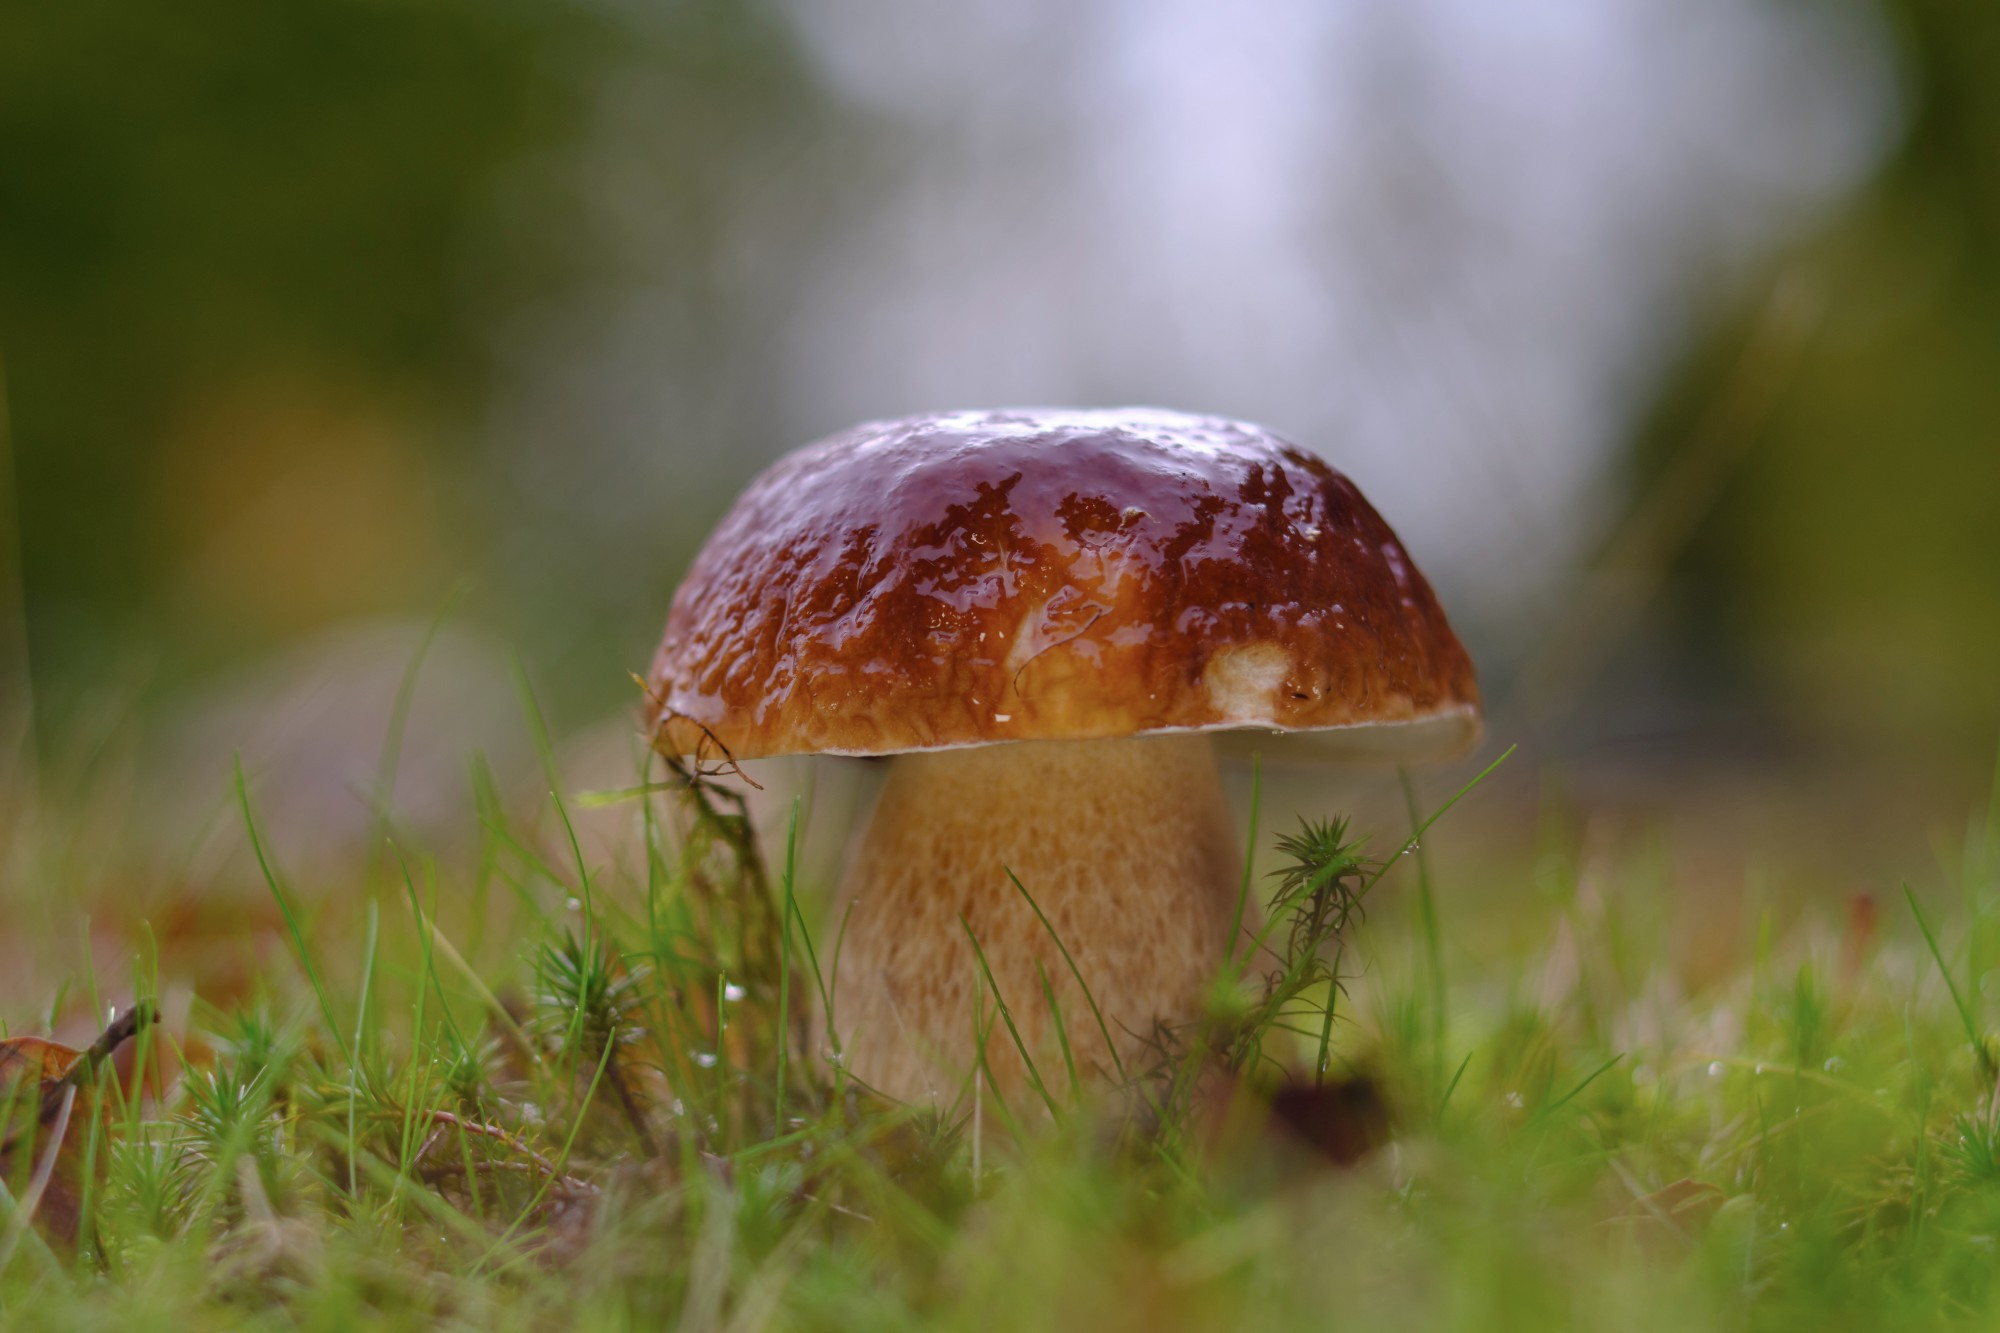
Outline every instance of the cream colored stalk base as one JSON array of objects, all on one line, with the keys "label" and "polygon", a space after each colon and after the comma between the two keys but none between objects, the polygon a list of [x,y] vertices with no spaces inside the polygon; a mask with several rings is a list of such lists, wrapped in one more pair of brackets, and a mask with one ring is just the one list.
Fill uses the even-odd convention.
[{"label": "cream colored stalk base", "polygon": [[1242,866],[1237,842],[1206,735],[1173,735],[1112,740],[1020,743],[908,754],[894,759],[869,830],[846,879],[844,897],[851,908],[835,981],[834,1010],[847,1067],[859,1080],[899,1100],[949,1105],[975,1064],[975,994],[984,994],[988,1062],[1001,1094],[1017,1112],[1037,1102],[960,920],[977,936],[999,991],[1052,1094],[1067,1096],[1067,1075],[1037,962],[1048,975],[1080,1076],[1103,1085],[1113,1068],[1105,1040],[1053,939],[1004,873],[1010,867],[1034,897],[1088,984],[1126,1067],[1145,1066],[1157,1022],[1182,1023],[1198,1014],[1201,992],[1223,959]]}]

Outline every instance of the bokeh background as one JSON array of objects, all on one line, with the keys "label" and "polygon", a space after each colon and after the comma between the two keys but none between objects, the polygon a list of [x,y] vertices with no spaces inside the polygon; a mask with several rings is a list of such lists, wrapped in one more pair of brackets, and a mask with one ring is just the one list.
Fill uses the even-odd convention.
[{"label": "bokeh background", "polygon": [[1850,879],[1912,862],[1983,793],[2000,737],[2000,10],[1942,0],[1609,0],[1585,6],[1453,0],[959,0],[196,0],[170,7],[6,3],[0,61],[0,705],[9,784],[62,814],[71,856],[130,877],[139,896],[198,890],[239,857],[227,777],[239,750],[289,857],[337,856],[363,838],[398,686],[434,618],[448,609],[412,701],[394,799],[403,818],[438,835],[471,825],[468,757],[531,787],[535,765],[516,676],[529,680],[576,782],[611,781],[629,755],[636,687],[680,572],[735,490],[781,451],[861,419],[967,405],[1151,403],[1258,419],[1348,470],[1404,535],[1483,667],[1497,746],[1520,742],[1496,826],[1561,789],[1570,808],[1644,810],[1742,861],[1780,856]]}]

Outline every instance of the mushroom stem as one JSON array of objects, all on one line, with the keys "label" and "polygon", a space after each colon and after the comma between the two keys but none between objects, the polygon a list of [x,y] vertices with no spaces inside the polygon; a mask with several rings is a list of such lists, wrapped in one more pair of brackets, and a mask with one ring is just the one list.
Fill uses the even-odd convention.
[{"label": "mushroom stem", "polygon": [[[847,928],[834,982],[834,1022],[848,1069],[863,1083],[900,1100],[949,1105],[976,1063],[975,995],[983,995],[987,1064],[999,1094],[1020,1109],[1028,1081],[1013,1039],[994,1007],[994,988],[1052,1095],[1066,1095],[1068,1074],[1042,980],[1054,993],[1077,1074],[1091,1082],[1146,1066],[1158,1026],[1198,1017],[1203,991],[1224,957],[1240,872],[1237,840],[1206,735],[1171,734],[1127,739],[1017,743],[905,754],[894,758],[876,812],[844,882]],[[1069,967],[1072,961],[1101,1013],[1116,1059]],[[1007,876],[1010,869],[1049,920],[1046,929]],[[983,950],[994,987],[987,988],[967,928]]]}]

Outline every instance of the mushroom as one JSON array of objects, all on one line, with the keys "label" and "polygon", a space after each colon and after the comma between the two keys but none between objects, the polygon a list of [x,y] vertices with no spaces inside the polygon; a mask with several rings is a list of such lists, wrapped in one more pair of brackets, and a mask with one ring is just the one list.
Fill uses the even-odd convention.
[{"label": "mushroom", "polygon": [[949,1100],[977,1060],[976,1008],[983,1004],[988,1066],[1002,1088],[1017,1087],[1024,1074],[995,1000],[1046,1078],[1063,1068],[1054,1014],[1060,1014],[1076,1066],[1101,1071],[1139,1059],[1159,1026],[1193,1019],[1230,946],[1243,861],[1210,741],[1212,732],[1310,733],[1322,755],[1412,760],[1463,751],[1478,737],[1481,713],[1473,669],[1423,576],[1355,485],[1320,459],[1248,423],[1149,409],[942,413],[862,425],[786,456],[754,481],[708,540],[675,597],[649,679],[652,741],[665,754],[892,756],[878,802],[843,881],[844,944],[834,969],[832,1031],[853,1077],[898,1100]]}]

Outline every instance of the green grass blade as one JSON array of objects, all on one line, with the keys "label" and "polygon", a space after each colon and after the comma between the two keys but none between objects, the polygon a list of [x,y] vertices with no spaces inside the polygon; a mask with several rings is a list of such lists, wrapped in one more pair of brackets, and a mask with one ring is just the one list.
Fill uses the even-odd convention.
[{"label": "green grass blade", "polygon": [[1053,1116],[1060,1120],[1062,1111],[1045,1086],[1032,1057],[1026,1048],[1011,1014],[1010,1009],[993,976],[985,954],[967,919],[961,914],[959,918],[963,929],[973,948],[981,973],[994,996],[997,1009],[1017,1051],[1023,1060],[1032,1089],[1039,1095]]},{"label": "green grass blade", "polygon": [[469,587],[469,581],[461,581],[449,593],[429,623],[399,682],[393,702],[378,766],[376,790],[373,797],[374,825],[370,840],[370,848],[378,848],[387,833],[391,818],[395,788],[409,715],[422,668],[442,628]]},{"label": "green grass blade", "polygon": [[1907,902],[1948,991],[1962,1023],[1968,1043],[1981,1066],[1990,1069],[1993,1060],[1982,1039],[1974,1013],[1959,988],[1944,959],[1936,937],[1909,884],[1905,882],[1902,886]]},{"label": "green grass blade", "polygon": [[[1446,1012],[1447,990],[1440,928],[1429,858],[1426,850],[1420,841],[1415,846],[1418,874],[1418,908],[1430,983],[1430,1031],[1432,1078],[1434,1087],[1442,1083],[1447,1016]],[[1413,830],[1421,825],[1415,785],[1406,768],[1399,771],[1408,816]]]},{"label": "green grass blade", "polygon": [[1437,1106],[1435,1114],[1435,1122],[1441,1123],[1450,1101],[1470,1063],[1472,1052],[1468,1051],[1461,1061],[1451,1079],[1444,1089]]},{"label": "green grass blade", "polygon": [[276,902],[285,921],[329,1032],[340,1049],[343,1059],[351,1063],[353,1058],[311,956],[302,927],[267,854],[253,815],[240,753],[234,760],[234,787],[251,846],[266,886]]},{"label": "green grass blade", "polygon": [[607,1041],[558,1155],[554,1160],[554,1173],[544,1175],[539,1186],[510,1224],[472,1267],[475,1272],[485,1269],[492,1259],[504,1248],[511,1249],[514,1237],[527,1223],[528,1219],[561,1174],[566,1171],[585,1118],[603,1081],[614,1047],[613,1043]]},{"label": "green grass blade", "polygon": [[1128,1082],[1128,1077],[1099,1005],[1060,936],[1034,898],[1011,869],[1003,868],[1011,883],[1027,902],[1059,951],[1072,976],[1077,982],[1105,1044],[1120,1083]]},{"label": "green grass blade", "polygon": [[1606,1060],[1561,1097],[1545,1104],[1539,1113],[1545,1115],[1555,1112],[1573,1100],[1585,1090],[1598,1078],[1625,1058],[1625,1054],[1621,1052]]},{"label": "green grass blade", "polygon": [[1046,1006],[1051,1014],[1062,1055],[1073,1103],[1081,1101],[1081,1084],[1066,1030],[1066,1022],[1046,969],[1038,957],[1035,964]]},{"label": "green grass blade", "polygon": [[1423,835],[1460,801],[1514,755],[1519,745],[1510,745],[1503,752],[1439,806],[1419,825],[1399,847],[1396,853],[1382,862],[1373,875],[1366,880],[1356,895],[1358,901],[1400,860],[1401,856],[1420,845]]},{"label": "green grass blade", "polygon": [[777,1040],[777,1064],[774,1133],[784,1134],[787,1079],[787,1058],[791,1042],[789,999],[791,973],[792,921],[797,909],[795,890],[797,844],[800,798],[795,795],[790,812],[785,861],[782,877],[781,954]]},{"label": "green grass blade", "polygon": [[379,936],[379,911],[372,897],[366,906],[363,966],[357,1009],[354,1042],[355,1059],[349,1062],[347,1121],[347,1156],[349,1193],[352,1198],[359,1199],[358,1159],[359,1141],[357,1129],[360,1059],[368,1031],[367,1018]]},{"label": "green grass blade", "polygon": [[[547,725],[523,664],[517,655],[512,663],[517,689],[529,724],[535,751],[544,773],[547,791],[564,831],[577,870],[579,895],[584,921],[582,958],[593,959],[597,931],[595,907],[588,866],[561,791],[561,782]],[[564,1045],[573,1055],[577,1048],[582,1028],[583,1014],[580,1008],[573,1017]]]},{"label": "green grass blade", "polygon": [[1336,965],[1328,979],[1328,994],[1324,1009],[1322,1026],[1318,1034],[1318,1042],[1314,1068],[1314,1082],[1316,1086],[1322,1083],[1328,1067],[1331,1035],[1336,1013],[1339,990],[1339,982],[1336,956]]},{"label": "green grass blade", "polygon": [[[1018,1140],[1021,1136],[1021,1127],[993,1075],[988,1057],[988,1050],[992,1028],[985,1012],[984,997],[991,978],[983,971],[975,973],[975,1002],[972,1016],[975,1056],[972,1069],[967,1073],[952,1104],[953,1112],[969,1095],[973,1101],[970,1116],[973,1138],[972,1171],[975,1193],[984,1176],[981,1161],[983,1142],[983,1106],[990,1099],[1011,1134]],[[984,1096],[980,1093],[983,1080]]]},{"label": "green grass blade", "polygon": [[[458,1047],[462,1050],[467,1047],[466,1038],[455,1021],[435,966],[435,942],[438,936],[433,924],[435,912],[428,918],[424,912],[411,870],[399,847],[392,842],[390,848],[396,858],[418,933],[422,972],[420,983],[427,981],[438,999],[440,1011]],[[435,906],[435,881],[433,876],[433,900]]]}]

